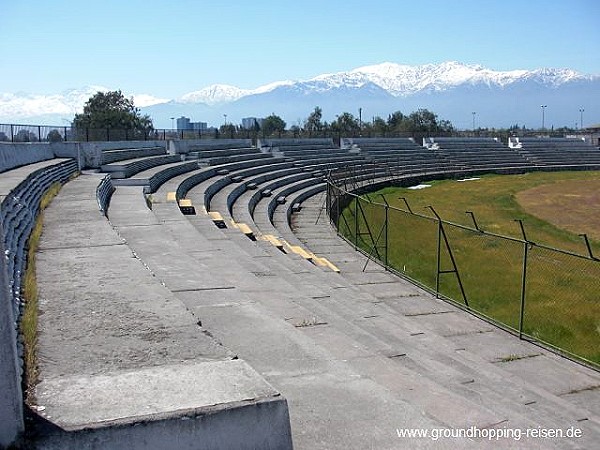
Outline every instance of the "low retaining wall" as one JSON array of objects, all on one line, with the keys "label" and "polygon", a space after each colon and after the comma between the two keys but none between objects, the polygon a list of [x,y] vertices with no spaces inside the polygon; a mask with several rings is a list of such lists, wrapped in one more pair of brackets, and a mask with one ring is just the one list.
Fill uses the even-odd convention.
[{"label": "low retaining wall", "polygon": [[[167,149],[167,141],[109,141],[107,142],[84,142],[78,143],[82,167],[87,168],[99,168],[102,164],[102,152],[107,150],[130,149],[136,149],[150,147],[162,147]],[[71,157],[77,157],[77,155],[71,155]],[[56,156],[62,156],[57,154]]]},{"label": "low retaining wall", "polygon": [[[78,169],[75,160],[40,161],[5,173],[0,190],[0,251],[2,256],[0,266],[0,427],[0,448],[12,444],[23,429],[23,419],[21,381],[22,372],[21,345],[17,337],[17,327],[22,302],[21,293],[21,283],[26,267],[27,242],[39,211],[40,201],[43,195],[54,182],[64,183]],[[46,157],[43,151],[34,152],[39,157]]]},{"label": "low retaining wall", "polygon": [[225,149],[242,148],[248,148],[252,147],[252,139],[199,139],[195,140],[169,140],[168,149],[170,153],[179,153],[186,154],[193,151]]},{"label": "low retaining wall", "polygon": [[[22,394],[20,381],[21,375],[17,354],[15,325],[13,319],[12,301],[8,287],[6,260],[3,256],[0,260],[0,381],[0,448],[6,448],[15,441],[24,428]],[[4,250],[3,240],[0,239],[0,254],[4,255]],[[4,231],[0,220],[0,235],[4,237]]]},{"label": "low retaining wall", "polygon": [[54,152],[49,144],[29,143],[0,143],[0,172],[4,172],[13,168],[37,162],[54,158]]},{"label": "low retaining wall", "polygon": [[93,376],[64,377],[41,382],[37,390],[43,393],[37,398],[45,407],[43,414],[51,418],[48,422],[41,424],[34,447],[45,450],[80,449],[146,450],[174,448],[181,449],[293,449],[287,401],[242,360],[189,362]]}]

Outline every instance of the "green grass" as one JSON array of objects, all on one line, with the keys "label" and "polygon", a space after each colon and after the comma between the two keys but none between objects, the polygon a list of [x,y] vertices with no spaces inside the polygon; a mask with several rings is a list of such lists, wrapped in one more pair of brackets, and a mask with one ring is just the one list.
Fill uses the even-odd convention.
[{"label": "green grass", "polygon": [[42,232],[44,212],[43,211],[51,202],[54,197],[58,194],[62,186],[60,183],[54,183],[45,193],[40,201],[40,212],[37,217],[33,228],[28,240],[27,264],[24,276],[23,285],[23,297],[25,302],[20,324],[20,332],[23,337],[24,344],[25,386],[26,401],[30,404],[34,404],[34,388],[37,383],[39,374],[37,364],[38,322],[38,293],[36,277],[36,267],[35,254],[38,248]]},{"label": "green grass", "polygon": [[[474,211],[479,227],[487,232],[520,239],[522,235],[516,219],[523,219],[529,241],[586,255],[587,250],[581,237],[535,217],[521,208],[515,197],[519,191],[563,180],[598,180],[599,172],[559,172],[554,173],[535,173],[513,176],[487,176],[475,181],[459,182],[448,180],[430,182],[431,188],[416,190],[388,187],[369,196],[376,200],[382,193],[391,206],[405,210],[405,203],[398,198],[405,197],[414,212],[426,216],[422,217],[403,211],[390,209],[388,213],[387,246],[382,238],[378,246],[380,259],[410,278],[433,289],[436,285],[438,224],[427,205],[432,205],[443,220],[452,222],[444,226],[470,308],[514,329],[519,329],[524,243],[464,229],[451,223],[473,228],[473,221],[464,211]],[[600,263],[533,246],[528,249],[527,276],[523,331],[538,340],[555,346],[596,364],[600,364],[600,304],[596,293],[600,291]],[[368,253],[372,251],[375,238],[385,221],[385,208],[361,200],[359,209],[354,201],[342,212],[346,221],[340,220],[340,232]],[[460,303],[464,303],[455,273],[446,273],[439,276],[439,293]],[[441,271],[453,269],[448,251],[441,243]],[[600,244],[592,241],[595,254],[600,255]],[[367,222],[374,238],[367,231]]]}]

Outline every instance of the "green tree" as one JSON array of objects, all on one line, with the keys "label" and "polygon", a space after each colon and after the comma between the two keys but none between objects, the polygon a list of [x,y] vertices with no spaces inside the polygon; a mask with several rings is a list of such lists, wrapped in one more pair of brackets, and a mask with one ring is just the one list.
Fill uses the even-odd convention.
[{"label": "green tree", "polygon": [[402,123],[405,119],[405,117],[403,113],[399,111],[396,111],[388,116],[387,125],[390,127],[388,128],[393,130],[400,127]]},{"label": "green tree", "polygon": [[449,133],[454,131],[455,130],[453,124],[448,120],[441,120],[438,125],[439,129],[438,131],[447,132]]},{"label": "green tree", "polygon": [[275,134],[280,134],[284,132],[286,127],[286,122],[274,113],[264,119],[262,126],[263,135],[267,136]]},{"label": "green tree", "polygon": [[38,138],[36,134],[30,131],[25,129],[20,129],[14,137],[14,141],[17,142],[34,142],[38,141]]},{"label": "green tree", "polygon": [[49,132],[46,138],[47,141],[52,142],[61,142],[63,141],[63,137],[62,136],[58,130],[54,129]]},{"label": "green tree", "polygon": [[420,109],[408,115],[408,122],[410,127],[410,131],[417,132],[433,132],[437,131],[437,116],[432,112],[426,109]]},{"label": "green tree", "polygon": [[309,133],[320,132],[324,126],[322,122],[322,110],[320,107],[316,106],[314,110],[305,121],[304,127]]},{"label": "green tree", "polygon": [[126,99],[119,89],[118,91],[102,92],[98,92],[87,101],[82,114],[76,114],[73,122],[76,129],[107,129],[132,130],[146,133],[153,129],[152,119],[147,115],[141,115],[139,109],[134,106],[133,99]]},{"label": "green tree", "polygon": [[376,117],[373,119],[372,128],[373,132],[384,135],[388,130],[389,129],[388,125],[385,120],[384,120],[380,117]]},{"label": "green tree", "polygon": [[236,133],[236,126],[230,123],[229,124],[223,125],[220,126],[219,130],[222,135],[228,137],[233,138]]},{"label": "green tree", "polygon": [[336,120],[331,124],[331,128],[336,131],[345,135],[358,134],[360,131],[358,120],[351,113],[345,112],[338,116],[337,116]]}]

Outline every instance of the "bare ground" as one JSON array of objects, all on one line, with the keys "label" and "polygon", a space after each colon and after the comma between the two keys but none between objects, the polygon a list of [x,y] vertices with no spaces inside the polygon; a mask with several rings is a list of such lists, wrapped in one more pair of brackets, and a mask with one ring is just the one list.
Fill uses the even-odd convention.
[{"label": "bare ground", "polygon": [[556,226],[574,233],[580,234],[585,233],[592,239],[600,241],[600,180],[567,180],[532,188],[518,193],[516,197],[520,205],[529,213]]}]

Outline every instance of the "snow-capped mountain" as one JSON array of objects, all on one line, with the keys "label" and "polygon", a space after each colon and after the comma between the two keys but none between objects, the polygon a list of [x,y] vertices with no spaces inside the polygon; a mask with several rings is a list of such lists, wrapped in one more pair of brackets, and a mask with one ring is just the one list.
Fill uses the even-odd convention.
[{"label": "snow-capped mountain", "polygon": [[214,84],[199,90],[188,93],[182,96],[179,101],[182,103],[204,103],[208,105],[214,105],[234,101],[248,94],[248,91],[234,86],[221,84]]},{"label": "snow-capped mountain", "polygon": [[252,90],[239,88],[234,86],[221,84],[213,84],[197,91],[191,92],[182,96],[178,101],[182,103],[204,103],[212,106],[232,102],[249,95],[255,95],[269,92],[281,86],[288,86],[295,83],[291,81],[280,81],[271,83]]},{"label": "snow-capped mountain", "polygon": [[[585,107],[587,117],[600,116],[600,110],[595,110],[600,102],[600,76],[582,74],[570,69],[550,69],[497,71],[481,66],[450,61],[445,63],[411,66],[388,62],[362,67],[347,71],[320,75],[307,80],[278,81],[253,89],[244,89],[230,85],[216,84],[194,91],[172,100],[155,97],[149,94],[123,94],[134,99],[134,103],[153,118],[156,126],[167,127],[171,125],[170,117],[185,115],[196,121],[204,121],[218,125],[225,113],[234,122],[246,116],[261,117],[275,112],[291,124],[308,116],[315,106],[321,106],[326,120],[332,120],[335,115],[345,111],[356,111],[360,106],[367,115],[387,117],[389,113],[399,110],[407,113],[422,107],[435,111],[440,117],[453,121],[458,128],[471,126],[472,112],[476,111],[482,126],[507,126],[517,123],[535,127],[540,104],[548,104],[548,124],[554,119],[557,126],[574,125],[578,109]],[[96,92],[110,90],[99,86],[92,86],[48,96],[17,93],[0,93],[0,122],[22,122],[31,117],[71,117],[81,111],[85,102]]]},{"label": "snow-capped mountain", "polygon": [[[307,80],[275,82],[252,90],[245,90],[232,87],[214,86],[196,92],[193,98],[198,108],[195,119],[220,124],[225,113],[233,122],[247,116],[263,117],[275,112],[290,124],[299,124],[317,106],[322,107],[324,119],[329,121],[342,112],[349,111],[356,115],[358,108],[369,118],[376,116],[386,117],[392,112],[399,110],[408,113],[420,108],[426,108],[451,121],[459,128],[471,128],[474,110],[477,114],[476,126],[500,127],[518,124],[534,127],[539,125],[540,104],[548,104],[546,125],[573,126],[579,117],[578,110],[584,106],[589,123],[600,114],[600,76],[582,74],[570,69],[551,69],[497,71],[478,65],[469,65],[451,61],[438,64],[411,66],[387,62],[381,64],[361,67],[348,71],[320,75]],[[162,107],[145,109],[147,113],[158,118],[169,117],[159,113]],[[186,97],[186,115],[190,114],[190,97]],[[211,105],[206,111],[201,104]]]},{"label": "snow-capped mountain", "polygon": [[[80,89],[73,89],[52,95],[45,95],[22,93],[0,93],[0,118],[4,123],[8,117],[11,122],[22,121],[32,117],[61,116],[63,120],[69,121],[76,113],[80,113],[88,99],[98,92],[106,92],[112,90],[103,86],[87,86]],[[167,99],[161,99],[148,94],[131,94],[135,105],[141,108],[167,102]]]}]

